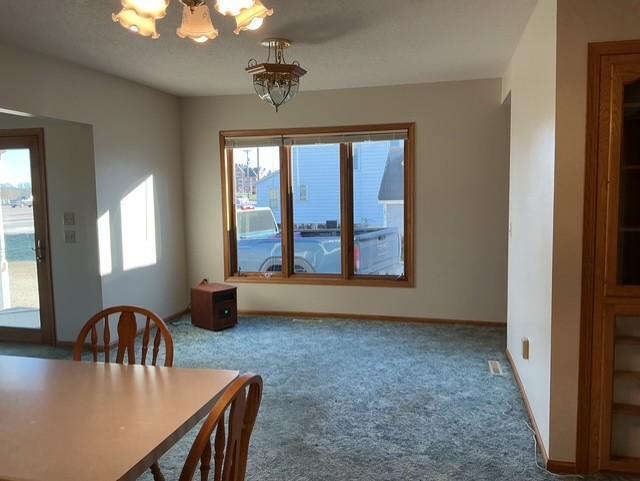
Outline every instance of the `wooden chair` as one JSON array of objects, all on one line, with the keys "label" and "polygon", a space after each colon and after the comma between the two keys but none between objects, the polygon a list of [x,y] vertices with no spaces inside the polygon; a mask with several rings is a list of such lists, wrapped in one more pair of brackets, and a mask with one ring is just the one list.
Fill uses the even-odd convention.
[{"label": "wooden chair", "polygon": [[[90,348],[92,352],[94,362],[99,362],[99,351],[104,354],[103,358],[105,363],[111,363],[111,329],[109,319],[111,315],[119,315],[117,326],[118,342],[115,362],[121,364],[125,363],[125,353],[127,364],[137,364],[146,365],[152,327],[156,326],[153,343],[151,365],[156,366],[159,357],[160,345],[164,340],[165,350],[165,367],[173,367],[173,339],[164,321],[156,314],[143,308],[132,306],[116,306],[104,310],[96,314],[85,324],[77,338],[74,347],[73,358],[76,362],[81,360],[87,338],[90,335]],[[146,319],[142,337],[142,350],[140,358],[136,358],[135,346],[138,329],[136,313]],[[165,481],[157,462],[150,467],[154,481]],[[102,322],[102,344],[98,344],[98,325]]]},{"label": "wooden chair", "polygon": [[[90,347],[93,354],[93,361],[98,363],[100,351],[104,354],[104,362],[110,363],[111,345],[111,337],[109,317],[114,314],[119,314],[117,328],[118,340],[116,358],[115,362],[123,364],[126,356],[128,364],[137,364],[146,365],[149,346],[153,324],[156,328],[153,343],[151,365],[157,365],[161,342],[164,341],[165,349],[165,367],[171,367],[173,363],[173,339],[164,321],[156,314],[143,308],[132,306],[116,306],[104,310],[96,314],[85,324],[77,338],[74,347],[73,359],[77,362],[81,360],[87,338],[90,334]],[[136,313],[146,319],[142,337],[142,351],[138,362],[136,362],[135,345],[138,329]],[[98,324],[103,323],[101,330],[103,335],[102,344],[98,344]]]},{"label": "wooden chair", "polygon": [[214,472],[213,481],[244,481],[248,454],[249,442],[261,401],[263,386],[262,377],[252,374],[245,374],[236,379],[224,392],[221,398],[217,401],[198,434],[188,455],[180,476],[179,481],[192,481],[199,463],[200,466],[201,481],[208,481],[211,468],[212,448],[212,436],[215,429],[215,435],[213,444]]}]

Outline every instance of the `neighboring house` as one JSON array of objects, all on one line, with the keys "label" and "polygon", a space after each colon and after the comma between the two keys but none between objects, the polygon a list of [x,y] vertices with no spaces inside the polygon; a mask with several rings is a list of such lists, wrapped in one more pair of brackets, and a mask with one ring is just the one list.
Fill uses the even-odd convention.
[{"label": "neighboring house", "polygon": [[402,236],[404,233],[404,149],[401,147],[394,147],[390,149],[379,191],[378,198],[384,209],[384,225],[388,227],[397,227]]},{"label": "neighboring house", "polygon": [[[340,224],[340,145],[309,145],[292,148],[292,164],[294,221],[296,225],[309,229],[336,221]],[[396,150],[402,142],[363,142],[355,145],[354,158],[354,223],[363,226],[386,226],[388,222],[398,223],[396,211],[397,199],[380,198],[385,171],[389,171],[387,165],[390,159],[390,153]],[[279,172],[274,172],[257,181],[257,206],[270,206],[278,223],[281,222],[279,190]],[[395,173],[393,178],[388,176],[389,183],[397,176]],[[385,188],[386,193],[391,188]]]},{"label": "neighboring house", "polygon": [[236,185],[236,195],[238,199],[249,199],[256,195],[258,175],[256,169],[240,163],[236,163],[235,167]]}]

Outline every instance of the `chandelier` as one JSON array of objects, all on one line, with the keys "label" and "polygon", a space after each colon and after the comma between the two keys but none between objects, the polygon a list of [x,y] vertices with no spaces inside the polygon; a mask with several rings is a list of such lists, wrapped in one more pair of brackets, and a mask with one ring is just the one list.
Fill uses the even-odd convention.
[{"label": "chandelier", "polygon": [[253,86],[260,99],[274,106],[277,113],[282,105],[292,100],[298,92],[300,78],[308,72],[300,66],[299,62],[287,63],[284,57],[284,50],[291,46],[291,41],[284,39],[274,38],[265,40],[260,44],[270,50],[266,62],[260,64],[254,59],[249,60],[246,72],[253,75]]},{"label": "chandelier", "polygon": [[[119,13],[112,15],[112,20],[126,29],[142,36],[155,39],[159,37],[156,27],[156,21],[162,19],[166,16],[170,0],[121,0],[122,8]],[[179,0],[183,7],[182,23],[176,33],[181,38],[186,38],[198,43],[204,43],[217,37],[219,32],[213,25],[209,8],[204,0]],[[273,15],[273,9],[269,9],[262,4],[261,0],[216,0],[215,9],[222,15],[235,17],[236,23],[235,35],[247,30],[256,30],[261,27],[266,17]]]}]

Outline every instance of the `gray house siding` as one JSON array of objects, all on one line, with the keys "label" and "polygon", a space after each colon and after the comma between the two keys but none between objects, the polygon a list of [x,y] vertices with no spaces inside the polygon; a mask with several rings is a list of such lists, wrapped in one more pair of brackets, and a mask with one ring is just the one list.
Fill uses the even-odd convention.
[{"label": "gray house siding", "polygon": [[[340,145],[323,145],[295,146],[292,150],[292,171],[294,206],[294,222],[298,225],[308,225],[324,224],[328,221],[340,221]],[[384,206],[378,198],[390,148],[394,142],[365,142],[354,145],[354,222],[361,225],[382,226],[385,222]],[[270,206],[277,221],[281,222],[279,190],[279,171],[259,180],[257,188],[257,206]]]}]

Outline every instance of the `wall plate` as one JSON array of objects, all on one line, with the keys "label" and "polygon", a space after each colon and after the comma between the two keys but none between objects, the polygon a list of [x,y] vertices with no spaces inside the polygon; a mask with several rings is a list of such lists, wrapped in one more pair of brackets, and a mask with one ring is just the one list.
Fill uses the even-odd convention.
[{"label": "wall plate", "polygon": [[63,217],[63,225],[67,226],[71,226],[75,225],[75,213],[73,212],[64,212]]},{"label": "wall plate", "polygon": [[76,243],[76,232],[73,230],[65,230],[64,233],[65,243]]}]

